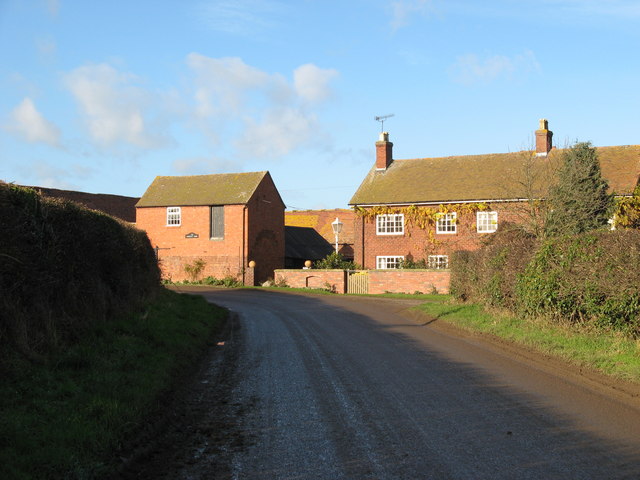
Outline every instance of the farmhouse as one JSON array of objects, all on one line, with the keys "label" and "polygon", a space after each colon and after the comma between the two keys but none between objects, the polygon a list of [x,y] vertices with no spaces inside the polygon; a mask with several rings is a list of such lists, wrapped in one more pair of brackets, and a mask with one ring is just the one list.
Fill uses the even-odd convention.
[{"label": "farmhouse", "polygon": [[[539,129],[535,132],[536,150],[510,153],[395,160],[392,154],[393,146],[386,131],[382,133],[376,145],[376,162],[349,202],[356,212],[354,251],[354,261],[370,269],[398,268],[402,262],[424,260],[430,269],[448,268],[451,252],[458,250],[471,250],[479,248],[483,239],[490,235],[507,222],[522,224],[536,220],[532,214],[535,202],[544,198],[555,170],[561,160],[562,150],[552,146],[552,134],[546,120],[541,120]],[[611,191],[620,196],[630,196],[638,183],[640,176],[640,145],[597,147],[603,177],[608,181]]]},{"label": "farmhouse", "polygon": [[[193,266],[201,260],[204,264],[199,273],[200,277],[212,276],[218,278],[232,277],[246,284],[253,284],[262,282],[273,276],[273,270],[284,266],[284,205],[269,172],[259,172],[187,176],[160,176],[155,178],[136,206],[137,226],[146,231],[153,246],[156,250],[163,276],[175,280],[187,279],[186,266]],[[255,268],[250,268],[250,262],[255,262]]]}]

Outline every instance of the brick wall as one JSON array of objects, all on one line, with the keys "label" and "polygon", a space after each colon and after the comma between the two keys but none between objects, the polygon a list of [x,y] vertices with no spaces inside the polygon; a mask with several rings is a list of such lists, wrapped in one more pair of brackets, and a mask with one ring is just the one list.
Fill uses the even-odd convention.
[{"label": "brick wall", "polygon": [[[158,255],[163,277],[176,281],[188,278],[184,269],[185,264],[191,264],[197,259],[203,259],[206,263],[200,277],[212,276],[219,278],[231,276],[241,280],[243,267],[243,205],[229,205],[224,207],[225,225],[224,240],[210,240],[210,206],[181,206],[181,226],[166,226],[166,207],[146,207],[137,209],[137,226],[146,231],[153,247],[159,247]],[[185,238],[189,234],[196,234],[198,238]]]},{"label": "brick wall", "polygon": [[[477,250],[492,233],[478,233],[476,227],[476,213],[463,214],[458,211],[457,222],[457,232],[453,234],[437,234],[435,225],[431,225],[425,230],[408,225],[405,220],[404,235],[376,235],[376,229],[375,218],[356,217],[355,226],[354,261],[368,269],[376,269],[376,256],[404,256],[415,261],[427,259],[429,255],[449,255],[458,250]],[[521,223],[522,206],[503,203],[491,205],[488,211],[498,211],[498,225],[507,222]]]},{"label": "brick wall", "polygon": [[379,294],[388,292],[397,293],[407,293],[412,294],[416,292],[427,293],[432,293],[435,288],[436,293],[444,294],[448,294],[449,290],[450,274],[449,270],[424,270],[402,269],[391,269],[387,270],[369,270],[369,294]]},{"label": "brick wall", "polygon": [[315,288],[326,289],[327,285],[337,293],[342,294],[346,293],[346,278],[347,272],[343,270],[322,270],[310,269],[292,270],[275,270],[275,282],[280,282],[284,281],[289,287],[296,288]]},{"label": "brick wall", "polygon": [[[397,293],[407,293],[412,294],[418,291],[422,293],[431,293],[435,289],[438,293],[445,294],[449,293],[450,272],[446,270],[418,270],[391,269],[387,270],[369,270],[369,294],[380,294],[388,292]],[[292,270],[276,270],[275,275],[276,281],[284,281],[289,287],[300,288],[326,288],[328,284],[337,293],[346,294],[347,272],[343,270],[320,270],[310,269]]]},{"label": "brick wall", "polygon": [[247,262],[252,260],[256,262],[255,273],[255,282],[259,284],[274,276],[274,270],[283,268],[285,251],[284,214],[284,206],[274,184],[268,176],[263,180],[247,205],[249,214],[247,234],[248,254]]}]

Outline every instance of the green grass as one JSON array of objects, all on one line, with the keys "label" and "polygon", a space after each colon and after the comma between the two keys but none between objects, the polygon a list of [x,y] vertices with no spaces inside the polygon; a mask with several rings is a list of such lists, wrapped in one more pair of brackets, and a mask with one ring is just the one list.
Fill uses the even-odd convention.
[{"label": "green grass", "polygon": [[171,387],[178,375],[195,362],[225,318],[227,311],[207,303],[202,297],[185,295],[164,291],[144,313],[103,324],[70,348],[49,355],[44,363],[32,363],[16,354],[5,354],[1,365],[0,406],[0,478],[25,479],[63,478],[79,479],[99,477],[109,472],[109,458],[146,420],[145,416],[159,405],[161,395]]},{"label": "green grass", "polygon": [[356,296],[363,296],[375,298],[409,299],[418,300],[422,300],[426,302],[435,303],[440,303],[449,302],[451,298],[449,295],[437,294],[425,294],[421,293],[417,294],[393,293],[387,293],[383,294],[360,294]]},{"label": "green grass", "polygon": [[476,304],[457,304],[447,300],[449,296],[442,295],[441,301],[424,303],[415,308],[431,316],[451,323],[468,330],[487,333],[563,359],[573,364],[597,370],[610,376],[640,383],[640,341],[627,337],[615,332],[601,331],[586,331],[575,326],[564,326],[544,320],[536,320],[520,318],[497,312],[488,313]]}]

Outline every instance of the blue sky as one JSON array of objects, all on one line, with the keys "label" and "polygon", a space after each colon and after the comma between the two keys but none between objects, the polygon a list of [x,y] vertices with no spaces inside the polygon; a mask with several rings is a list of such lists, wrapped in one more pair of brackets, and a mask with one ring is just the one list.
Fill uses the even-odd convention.
[{"label": "blue sky", "polygon": [[539,118],[547,118],[558,147],[580,139],[601,146],[640,143],[640,1],[620,0],[223,0],[137,1],[0,0],[0,179],[8,182],[140,197],[156,175],[184,175],[269,170],[289,209],[344,208],[373,163],[380,124],[373,117],[394,114],[384,125],[394,143],[394,159],[516,151],[530,147]]}]

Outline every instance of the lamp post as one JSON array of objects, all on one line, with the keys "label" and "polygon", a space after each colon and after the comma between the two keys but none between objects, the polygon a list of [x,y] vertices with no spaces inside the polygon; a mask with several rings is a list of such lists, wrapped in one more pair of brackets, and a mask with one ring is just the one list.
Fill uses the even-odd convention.
[{"label": "lamp post", "polygon": [[331,223],[335,238],[335,247],[336,255],[338,252],[338,239],[342,229],[343,223],[336,217],[335,221]]}]

